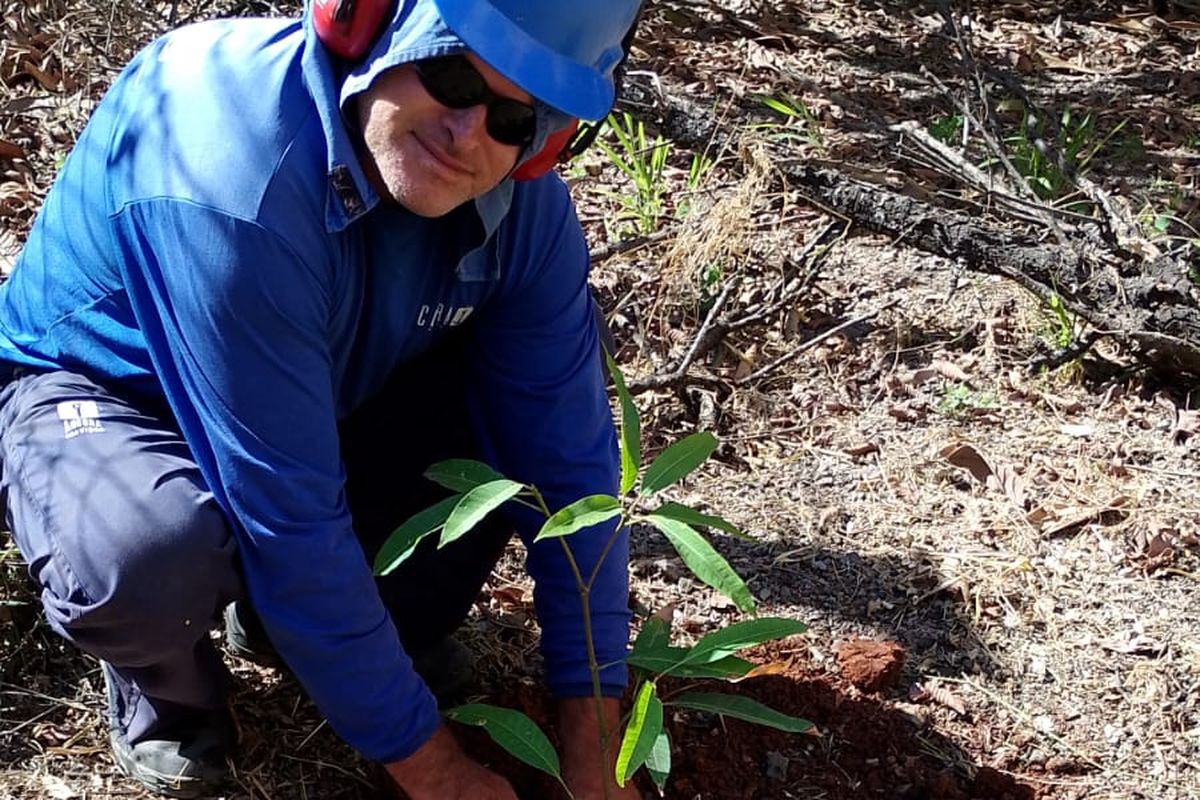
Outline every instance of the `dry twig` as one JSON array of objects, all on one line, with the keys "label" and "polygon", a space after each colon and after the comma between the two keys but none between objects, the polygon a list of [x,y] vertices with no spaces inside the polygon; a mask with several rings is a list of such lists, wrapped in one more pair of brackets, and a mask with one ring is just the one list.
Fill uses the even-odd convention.
[{"label": "dry twig", "polygon": [[734,383],[740,385],[757,380],[769,374],[779,367],[793,360],[801,354],[824,341],[848,329],[874,318],[881,312],[897,304],[898,300],[891,300],[875,310],[846,321],[806,341],[782,356],[775,359],[744,378]]}]

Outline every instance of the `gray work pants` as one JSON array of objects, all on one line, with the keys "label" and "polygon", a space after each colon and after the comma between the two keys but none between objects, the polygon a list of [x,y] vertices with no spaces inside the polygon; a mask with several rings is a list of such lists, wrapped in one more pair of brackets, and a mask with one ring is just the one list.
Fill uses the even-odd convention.
[{"label": "gray work pants", "polygon": [[[83,650],[109,663],[116,674],[123,718],[117,721],[131,742],[147,738],[198,711],[223,707],[226,673],[208,632],[218,625],[225,604],[246,597],[229,522],[214,500],[163,401],[142,397],[70,372],[17,372],[0,390],[0,496],[5,502],[7,523],[35,581],[50,627]],[[360,542],[370,559],[399,522],[446,495],[420,475],[433,460],[476,455],[466,424],[458,348],[450,343],[397,371],[388,385],[341,426],[348,500]],[[406,648],[415,653],[453,631],[462,622],[510,536],[506,523],[496,517],[484,529],[442,550],[424,547],[399,570],[378,583]],[[400,431],[394,420],[413,420]]]}]

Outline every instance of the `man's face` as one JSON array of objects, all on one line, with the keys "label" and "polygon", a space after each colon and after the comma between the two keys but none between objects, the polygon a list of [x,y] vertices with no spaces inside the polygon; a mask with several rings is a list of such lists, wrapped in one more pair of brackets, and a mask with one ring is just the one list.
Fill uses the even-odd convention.
[{"label": "man's face", "polygon": [[[426,92],[412,66],[404,65],[383,72],[358,99],[357,111],[365,145],[364,169],[375,190],[384,198],[390,198],[420,216],[438,217],[495,187],[513,169],[521,148],[496,142],[485,129],[487,110],[483,104],[455,110],[439,103]],[[495,94],[532,104],[530,96],[472,54],[466,55]]]}]

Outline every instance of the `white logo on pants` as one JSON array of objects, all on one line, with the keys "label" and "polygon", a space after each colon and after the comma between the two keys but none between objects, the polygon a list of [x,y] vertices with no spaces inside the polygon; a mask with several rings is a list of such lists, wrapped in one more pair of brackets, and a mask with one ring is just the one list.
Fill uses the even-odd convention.
[{"label": "white logo on pants", "polygon": [[70,439],[82,434],[103,433],[104,429],[99,418],[99,411],[97,403],[91,399],[81,401],[68,401],[60,402],[57,406],[58,417],[63,421],[65,438]]}]

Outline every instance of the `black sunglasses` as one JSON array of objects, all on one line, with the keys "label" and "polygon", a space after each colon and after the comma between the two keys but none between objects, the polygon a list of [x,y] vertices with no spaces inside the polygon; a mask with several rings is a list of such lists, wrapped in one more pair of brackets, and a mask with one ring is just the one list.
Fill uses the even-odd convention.
[{"label": "black sunglasses", "polygon": [[442,105],[454,109],[463,109],[478,105],[486,105],[486,128],[489,135],[499,143],[523,148],[532,142],[536,133],[536,111],[531,105],[493,93],[484,78],[464,55],[452,55],[413,62],[413,66],[422,85],[432,98]]}]

